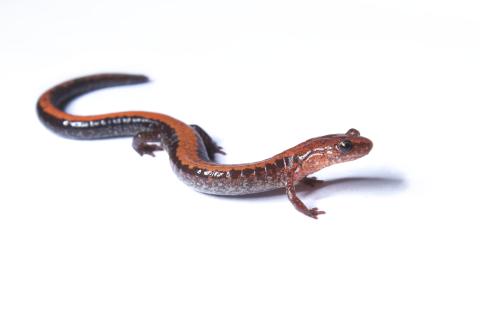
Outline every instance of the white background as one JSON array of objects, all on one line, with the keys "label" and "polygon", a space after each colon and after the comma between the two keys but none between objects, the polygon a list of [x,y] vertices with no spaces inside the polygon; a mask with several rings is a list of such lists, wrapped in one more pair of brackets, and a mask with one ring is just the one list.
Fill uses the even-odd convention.
[{"label": "white background", "polygon": [[[480,319],[480,212],[478,202],[479,141],[477,112],[480,102],[480,9],[476,1],[378,0],[302,1],[135,1],[125,5],[117,1],[49,1],[3,0],[0,5],[0,117],[1,121],[0,214],[0,319]],[[51,85],[76,76],[109,71],[149,74],[153,81],[147,85],[106,90],[77,99],[68,111],[82,115],[124,110],[149,110],[169,114],[186,122],[199,124],[217,139],[229,154],[221,162],[245,162],[263,159],[314,136],[345,132],[353,126],[375,143],[368,157],[320,171],[317,176],[328,181],[324,188],[299,192],[307,204],[328,211],[316,221],[296,212],[282,192],[247,198],[222,198],[199,194],[183,185],[170,170],[166,154],[159,153],[156,158],[140,157],[130,148],[130,139],[91,141],[68,140],[50,133],[36,118],[36,98]]]}]

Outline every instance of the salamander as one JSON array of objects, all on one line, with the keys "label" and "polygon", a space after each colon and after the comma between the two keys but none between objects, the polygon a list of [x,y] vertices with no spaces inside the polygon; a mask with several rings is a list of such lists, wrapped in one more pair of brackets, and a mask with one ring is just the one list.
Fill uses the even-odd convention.
[{"label": "salamander", "polygon": [[297,196],[295,186],[302,182],[312,185],[321,182],[310,175],[328,166],[357,159],[369,153],[373,145],[369,139],[361,136],[358,130],[350,129],[344,134],[333,134],[312,138],[262,161],[239,164],[223,164],[215,161],[215,154],[225,154],[222,147],[218,146],[207,132],[197,125],[189,125],[168,115],[158,113],[139,111],[132,111],[86,116],[73,115],[64,111],[71,99],[92,91],[113,86],[140,84],[150,81],[147,76],[115,73],[104,73],[77,78],[57,85],[42,94],[37,103],[37,111],[39,118],[44,125],[56,133],[68,138],[81,139],[98,139],[118,137],[133,137],[132,147],[141,155],[154,155],[155,151],[165,150],[168,154],[174,173],[185,183],[197,191],[204,193],[229,196],[259,193],[284,187],[289,200],[297,210],[312,218],[324,213],[317,208],[308,208]]}]

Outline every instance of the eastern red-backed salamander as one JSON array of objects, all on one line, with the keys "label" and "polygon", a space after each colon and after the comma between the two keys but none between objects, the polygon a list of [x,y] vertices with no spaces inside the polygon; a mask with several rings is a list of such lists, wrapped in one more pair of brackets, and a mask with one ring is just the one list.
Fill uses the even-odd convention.
[{"label": "eastern red-backed salamander", "polygon": [[141,75],[119,74],[99,74],[70,80],[54,87],[42,94],[38,101],[37,112],[44,125],[55,132],[65,137],[79,139],[98,139],[116,137],[133,136],[133,148],[141,155],[147,154],[153,156],[155,151],[166,150],[169,156],[172,167],[177,176],[185,183],[200,192],[219,195],[242,195],[262,192],[285,187],[287,196],[296,209],[310,217],[316,218],[318,214],[325,213],[315,208],[309,208],[296,196],[295,185],[302,181],[312,185],[316,180],[307,176],[332,164],[354,160],[368,154],[372,147],[372,143],[369,139],[362,137],[357,129],[350,129],[344,134],[334,134],[310,139],[272,157],[258,162],[239,164],[225,164],[215,163],[215,153],[225,154],[222,150],[202,128],[197,125],[188,125],[168,115],[149,112],[122,112],[90,116],[71,115],[63,111],[68,103],[78,96],[98,89],[115,86],[144,83],[148,81],[147,77]]}]

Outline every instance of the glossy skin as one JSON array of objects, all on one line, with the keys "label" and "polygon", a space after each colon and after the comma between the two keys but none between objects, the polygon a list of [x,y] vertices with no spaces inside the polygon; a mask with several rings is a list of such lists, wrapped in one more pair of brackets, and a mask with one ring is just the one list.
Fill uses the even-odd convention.
[{"label": "glossy skin", "polygon": [[372,141],[360,136],[358,130],[350,129],[347,133],[323,136],[308,140],[265,160],[242,164],[224,164],[216,163],[214,158],[216,153],[224,153],[201,127],[194,125],[188,125],[167,115],[142,111],[122,112],[90,116],[78,116],[69,114],[63,111],[68,103],[78,96],[98,89],[115,86],[144,83],[149,80],[145,76],[124,74],[99,74],[71,80],[58,85],[42,94],[37,103],[37,111],[40,119],[48,128],[65,137],[79,139],[97,139],[132,136],[134,149],[141,155],[147,154],[153,156],[155,151],[164,150],[168,153],[173,170],[181,180],[199,192],[220,195],[242,195],[262,192],[285,187],[288,197],[297,210],[315,219],[318,214],[325,213],[315,208],[307,208],[297,196],[294,187],[300,182],[315,184],[316,180],[307,176],[332,164],[354,160],[368,154],[372,147]]}]

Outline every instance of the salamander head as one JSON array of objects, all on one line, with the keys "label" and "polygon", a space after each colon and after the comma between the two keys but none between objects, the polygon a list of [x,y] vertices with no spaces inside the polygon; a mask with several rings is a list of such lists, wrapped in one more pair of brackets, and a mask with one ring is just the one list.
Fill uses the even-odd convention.
[{"label": "salamander head", "polygon": [[338,163],[355,160],[368,154],[373,147],[373,143],[368,139],[361,136],[358,130],[354,129],[350,129],[344,134],[337,134],[324,136],[312,139],[307,141],[305,146],[308,151],[303,154],[300,158],[302,162],[300,175],[303,176],[313,173],[325,167]]}]

